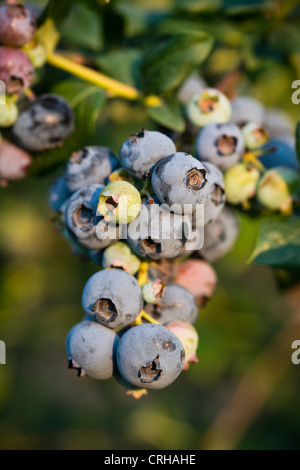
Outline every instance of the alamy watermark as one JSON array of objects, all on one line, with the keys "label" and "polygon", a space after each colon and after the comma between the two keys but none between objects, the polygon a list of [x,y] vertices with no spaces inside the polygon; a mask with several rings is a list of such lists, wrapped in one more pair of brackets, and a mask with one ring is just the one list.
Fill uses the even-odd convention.
[{"label": "alamy watermark", "polygon": [[292,84],[292,89],[293,89],[297,90],[293,92],[292,95],[291,99],[293,104],[295,105],[299,105],[300,103],[300,80],[294,80]]},{"label": "alamy watermark", "polygon": [[293,364],[295,365],[299,365],[300,363],[300,340],[295,340],[292,344],[291,348],[295,350],[292,355],[291,358]]},{"label": "alamy watermark", "polygon": [[0,80],[0,105],[2,104],[6,104],[6,86],[4,81]]},{"label": "alamy watermark", "polygon": [[0,339],[0,365],[5,365],[6,363],[6,345],[3,340],[2,342]]}]

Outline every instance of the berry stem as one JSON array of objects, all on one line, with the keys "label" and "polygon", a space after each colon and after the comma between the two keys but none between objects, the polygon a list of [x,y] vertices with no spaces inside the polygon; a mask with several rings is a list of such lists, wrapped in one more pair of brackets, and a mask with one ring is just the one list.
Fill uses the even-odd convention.
[{"label": "berry stem", "polygon": [[146,262],[142,262],[138,273],[138,282],[141,287],[147,283],[148,281],[148,269],[149,263],[145,261]]},{"label": "berry stem", "polygon": [[142,310],[141,313],[142,318],[143,318],[150,323],[154,324],[161,325],[161,323],[157,321],[149,314],[144,310]]},{"label": "berry stem", "polygon": [[83,65],[77,63],[61,55],[56,53],[48,54],[48,63],[53,66],[70,73],[89,82],[93,84],[101,87],[109,91],[115,96],[126,98],[129,100],[137,100],[141,98],[140,92],[135,88],[108,77],[102,74]]}]

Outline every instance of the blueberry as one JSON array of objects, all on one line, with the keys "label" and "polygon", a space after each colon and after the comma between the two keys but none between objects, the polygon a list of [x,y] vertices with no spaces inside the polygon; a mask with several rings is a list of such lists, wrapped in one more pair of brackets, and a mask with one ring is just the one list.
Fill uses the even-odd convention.
[{"label": "blueberry", "polygon": [[206,126],[201,130],[197,139],[196,146],[197,154],[200,161],[206,161],[212,163],[223,171],[229,168],[238,162],[242,157],[245,150],[244,140],[241,131],[238,126],[232,123],[220,124],[213,123]]},{"label": "blueberry", "polygon": [[228,122],[231,116],[231,104],[227,97],[217,89],[210,88],[206,88],[199,92],[195,93],[187,103],[187,114],[190,121],[193,125],[200,127],[206,126],[207,124],[214,123],[221,123]]},{"label": "blueberry", "polygon": [[209,262],[215,262],[222,258],[231,251],[238,237],[240,229],[239,222],[233,210],[227,207],[225,207],[216,221],[205,227],[204,236],[204,246],[199,252],[200,256]]},{"label": "blueberry", "polygon": [[251,121],[255,122],[261,125],[265,122],[265,110],[263,105],[257,100],[251,97],[245,96],[239,96],[231,101],[232,112],[231,121],[241,127],[247,123]]},{"label": "blueberry", "polygon": [[224,178],[222,173],[213,163],[204,162],[210,187],[210,190],[207,201],[205,202],[204,209],[204,219],[205,225],[207,225],[216,219],[225,206],[226,199],[225,195],[225,191]]},{"label": "blueberry", "polygon": [[[208,197],[210,189],[207,179],[207,172],[203,164],[189,154],[179,152],[167,157],[163,158],[156,166],[153,172],[152,179],[153,188],[157,197],[161,203],[165,203],[169,206],[178,205],[179,210],[175,208],[171,209],[177,212],[181,211],[187,214],[195,211],[197,204],[204,204]],[[184,207],[184,205],[189,205],[189,207]]]},{"label": "blueberry", "polygon": [[177,95],[179,100],[180,101],[184,104],[187,104],[194,94],[197,93],[202,92],[203,89],[207,88],[207,84],[203,78],[199,76],[200,75],[196,72],[189,76],[184,82],[180,88]]},{"label": "blueberry", "polygon": [[65,178],[69,189],[73,192],[85,186],[93,184],[105,184],[105,180],[118,165],[118,161],[116,156],[108,147],[95,146],[91,147],[86,147],[75,152],[68,161],[65,171]]},{"label": "blueberry", "polygon": [[196,354],[199,342],[198,334],[196,330],[192,325],[187,322],[183,321],[174,321],[167,324],[166,327],[167,328],[174,333],[181,342],[184,347],[185,353],[185,362],[183,370],[189,370],[189,364],[198,364],[198,359]]},{"label": "blueberry", "polygon": [[104,269],[109,268],[120,268],[134,276],[138,271],[140,267],[141,263],[139,259],[135,256],[130,248],[126,243],[118,242],[113,244],[104,250],[102,258],[102,265]]},{"label": "blueberry", "polygon": [[119,370],[124,379],[133,385],[149,389],[161,389],[166,387],[176,380],[180,374],[184,366],[185,354],[183,346],[180,341],[173,333],[163,326],[152,324],[145,324],[132,328],[123,335],[119,342],[117,350],[117,362]]},{"label": "blueberry", "polygon": [[90,321],[83,321],[72,328],[68,335],[66,343],[67,356],[69,361],[69,367],[73,369],[77,369],[79,376],[87,375],[94,379],[104,380],[112,377],[115,369],[114,362],[114,358],[118,341],[118,337],[114,331],[98,323]]},{"label": "blueberry", "polygon": [[184,220],[182,216],[177,214],[171,213],[166,209],[164,203],[161,207],[154,199],[145,199],[143,202],[139,216],[132,222],[128,225],[128,234],[127,239],[129,244],[136,254],[143,258],[158,260],[164,258],[173,258],[179,255],[186,240],[184,231],[188,229],[184,224]]},{"label": "blueberry", "polygon": [[276,167],[282,166],[286,166],[292,168],[296,170],[299,168],[299,164],[295,148],[285,142],[279,137],[271,139],[268,144],[264,148],[265,150],[270,149],[270,152],[263,155],[260,159],[265,168],[270,169]]},{"label": "blueberry", "polygon": [[26,152],[7,141],[1,138],[0,143],[0,184],[5,185],[8,181],[21,179],[25,177],[32,163],[32,157]]},{"label": "blueberry", "polygon": [[154,131],[142,130],[140,133],[131,135],[131,136],[123,145],[120,152],[120,159],[123,166],[134,176],[141,179],[159,160],[176,152],[176,148],[174,142],[168,137],[160,132]]},{"label": "blueberry", "polygon": [[58,212],[61,208],[64,203],[70,198],[72,194],[69,189],[66,183],[66,181],[64,177],[60,177],[55,179],[50,188],[49,195],[49,202],[50,206],[54,212]]},{"label": "blueberry", "polygon": [[41,96],[32,102],[25,108],[21,111],[18,119],[13,128],[13,133],[14,137],[21,147],[32,152],[42,152],[60,146],[64,140],[68,138],[74,129],[74,114],[72,109],[65,99],[57,95],[48,94]]},{"label": "blueberry", "polygon": [[96,185],[92,185],[82,188],[73,194],[68,203],[66,210],[66,225],[73,238],[83,246],[89,249],[95,249],[99,250],[108,246],[119,237],[117,227],[108,227],[109,232],[107,232],[106,237],[100,238],[99,226],[103,221],[103,217],[97,214],[97,207],[100,194],[104,186]]},{"label": "blueberry", "polygon": [[6,104],[4,104],[0,103],[0,128],[2,127],[6,128],[7,127],[11,127],[16,121],[18,117],[18,108],[14,102],[10,101],[7,100]]},{"label": "blueberry", "polygon": [[33,65],[26,53],[22,50],[5,47],[0,47],[0,79],[6,84],[6,92],[8,95],[13,94],[20,94],[25,89],[31,86],[34,76],[34,70]]},{"label": "blueberry", "polygon": [[0,6],[0,43],[9,46],[16,47],[20,47],[29,42],[34,36],[37,26],[36,18],[30,9],[18,3],[12,3]]},{"label": "blueberry", "polygon": [[271,137],[275,137],[283,135],[292,133],[294,129],[293,123],[288,113],[276,108],[269,108],[266,112],[264,124],[270,133]]},{"label": "blueberry", "polygon": [[143,306],[143,301],[141,289],[137,281],[133,276],[122,270],[118,269],[108,269],[97,273],[92,276],[87,283],[84,289],[82,297],[82,305],[85,313],[97,319],[97,321],[112,329],[117,328],[122,328],[133,323],[135,319],[139,314]]},{"label": "blueberry", "polygon": [[167,323],[174,320],[179,320],[186,321],[192,324],[196,322],[198,315],[198,309],[193,294],[180,285],[173,283],[167,285],[163,296],[161,300],[158,304],[147,304],[144,309],[158,321],[163,324]]},{"label": "blueberry", "polygon": [[164,295],[166,287],[166,284],[159,279],[154,280],[156,281],[145,283],[142,287],[142,291],[144,300],[146,303],[155,304],[159,303]]},{"label": "blueberry", "polygon": [[141,208],[141,197],[139,191],[131,184],[125,181],[115,181],[108,184],[101,192],[99,199],[98,209],[99,213],[103,215],[105,221],[116,223],[122,225],[127,225],[138,216]]},{"label": "blueberry", "polygon": [[200,307],[205,306],[212,297],[216,290],[218,280],[216,272],[210,264],[202,260],[194,259],[189,259],[179,265],[174,282],[184,287],[191,292],[197,301],[197,303]]},{"label": "blueberry", "polygon": [[251,121],[246,124],[242,127],[242,133],[246,148],[252,150],[256,150],[260,148],[264,145],[269,141],[269,134],[266,128],[259,124]]},{"label": "blueberry", "polygon": [[226,200],[231,204],[235,205],[244,204],[248,203],[249,199],[253,198],[256,194],[257,186],[260,176],[259,171],[255,167],[249,166],[243,163],[238,163],[227,171],[224,176],[225,186]]}]

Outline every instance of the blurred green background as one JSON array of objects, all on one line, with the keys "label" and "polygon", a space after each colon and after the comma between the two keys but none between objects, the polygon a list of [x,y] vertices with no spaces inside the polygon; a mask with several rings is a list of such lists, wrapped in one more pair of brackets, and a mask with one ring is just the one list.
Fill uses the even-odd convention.
[{"label": "blurred green background", "polygon": [[[137,401],[124,395],[124,389],[113,380],[101,382],[78,378],[67,367],[64,344],[67,331],[84,316],[79,303],[84,283],[98,268],[90,261],[82,261],[71,254],[69,246],[54,229],[52,213],[47,203],[49,185],[61,169],[16,183],[0,191],[0,338],[7,344],[7,365],[0,366],[0,449],[200,449],[229,447],[237,449],[299,449],[300,434],[299,407],[300,368],[291,364],[291,342],[300,338],[299,327],[285,337],[281,348],[272,342],[292,314],[285,295],[278,290],[272,270],[248,265],[247,261],[254,247],[260,220],[241,215],[241,235],[233,252],[215,266],[220,280],[217,294],[205,309],[201,310],[197,326],[200,339],[198,364],[185,373],[170,387]],[[268,105],[281,107],[289,111],[295,121],[300,112],[291,103],[291,82],[297,78],[297,69],[286,64],[282,57],[270,57],[265,66],[243,77],[236,90],[254,95]],[[142,106],[115,99],[103,106],[94,134],[87,143],[107,145],[117,152],[129,134],[143,127],[155,129]],[[233,44],[243,32],[238,30],[237,23],[228,26],[232,45],[218,44],[200,72],[213,80],[227,72],[230,64],[234,68],[241,55]],[[119,2],[119,11],[134,12],[139,21],[126,22],[129,36],[140,33],[146,13],[150,11],[148,2]],[[254,394],[247,395],[247,384],[232,405],[232,395],[250,369],[254,375]],[[154,12],[162,14],[170,2],[151,2]],[[251,32],[259,22],[254,13],[245,23]],[[215,26],[221,18],[215,13],[206,22],[207,28]],[[70,41],[76,51],[75,39],[70,36],[63,43],[67,48]],[[251,410],[252,401],[261,403],[258,409]],[[53,83],[57,76],[51,75]]]}]

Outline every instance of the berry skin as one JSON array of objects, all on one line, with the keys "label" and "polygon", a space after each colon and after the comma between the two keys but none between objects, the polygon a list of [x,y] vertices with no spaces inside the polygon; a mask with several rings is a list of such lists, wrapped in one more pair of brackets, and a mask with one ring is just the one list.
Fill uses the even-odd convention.
[{"label": "berry skin", "polygon": [[240,163],[226,171],[224,177],[225,182],[225,186],[226,200],[230,203],[236,205],[245,203],[249,203],[247,201],[255,196],[260,175],[259,171],[253,167],[247,167],[244,163]]},{"label": "berry skin", "polygon": [[104,269],[109,268],[120,268],[132,275],[135,275],[138,271],[140,267],[141,263],[139,259],[135,256],[127,244],[121,242],[117,242],[105,249],[103,254],[102,261],[102,265]]},{"label": "berry skin", "polygon": [[210,192],[207,200],[204,207],[204,219],[205,225],[207,225],[216,219],[224,208],[226,200],[225,194],[225,190],[224,179],[222,172],[213,164],[205,162],[205,167],[207,171],[207,177],[209,182],[210,188]]},{"label": "berry skin", "polygon": [[272,137],[277,137],[283,135],[293,134],[293,124],[288,114],[280,109],[274,108],[269,108],[266,113],[264,124],[267,129]]},{"label": "berry skin", "polygon": [[118,341],[118,337],[114,331],[103,326],[98,323],[90,321],[83,321],[73,327],[69,333],[67,338],[66,345],[67,354],[69,362],[69,368],[78,369],[78,376],[82,376],[87,375],[91,378],[101,380],[105,380],[112,377],[115,369],[114,362],[114,358]]},{"label": "berry skin", "polygon": [[20,4],[16,3],[14,4],[8,4],[0,6],[0,43],[8,46],[17,47],[21,47],[32,39],[35,33],[37,26],[36,18],[30,9]]},{"label": "berry skin", "polygon": [[143,306],[143,301],[141,289],[137,281],[133,276],[122,270],[118,269],[110,269],[98,272],[91,277],[85,286],[82,297],[82,305],[85,313],[96,319],[98,322],[103,324],[109,328],[123,328],[133,323],[135,319],[139,314]]},{"label": "berry skin", "polygon": [[225,207],[216,221],[206,227],[204,231],[204,246],[199,252],[200,256],[210,263],[214,263],[222,258],[231,251],[238,237],[240,229],[239,222],[233,210],[227,207]]},{"label": "berry skin", "polygon": [[11,143],[1,138],[0,145],[0,184],[5,185],[7,181],[23,179],[25,177],[32,163],[32,157],[28,153],[17,147]]},{"label": "berry skin", "polygon": [[291,147],[290,145],[285,142],[279,137],[275,139],[271,139],[265,149],[270,148],[270,153],[267,153],[260,157],[260,160],[266,169],[270,169],[276,167],[282,166],[286,166],[292,168],[296,170],[299,168],[299,164],[297,156],[295,149],[295,146]]},{"label": "berry skin", "polygon": [[248,122],[242,129],[242,134],[244,139],[245,145],[249,150],[256,150],[260,148],[264,145],[269,141],[269,135],[267,130],[262,126],[254,122]]},{"label": "berry skin", "polygon": [[299,173],[287,167],[278,167],[278,168],[267,171],[262,178],[259,183],[257,191],[257,197],[260,203],[266,208],[272,211],[276,211],[278,210],[285,214],[291,214],[293,205],[292,190],[299,185]]},{"label": "berry skin", "polygon": [[207,84],[203,78],[199,76],[197,72],[189,76],[184,82],[180,88],[178,92],[178,98],[180,102],[186,105],[196,92],[197,93],[202,92],[203,89],[207,88]]},{"label": "berry skin", "polygon": [[99,235],[98,223],[99,225],[103,219],[97,212],[97,206],[100,194],[104,186],[97,185],[93,185],[82,188],[73,194],[68,203],[66,210],[66,224],[69,232],[76,241],[86,248],[90,249],[99,250],[108,246],[115,241],[118,236],[118,233],[116,227],[112,227],[106,238],[101,238]]},{"label": "berry skin", "polygon": [[152,324],[145,324],[129,329],[122,337],[119,342],[117,350],[117,360],[118,368],[123,378],[133,385],[149,389],[161,389],[166,387],[176,380],[180,374],[184,366],[185,354],[183,346],[177,337],[169,330],[163,326]]},{"label": "berry skin", "polygon": [[13,94],[20,94],[25,89],[31,86],[34,76],[34,70],[33,65],[26,53],[22,50],[5,47],[0,47],[0,79],[6,84],[6,92],[8,95]]},{"label": "berry skin", "polygon": [[128,234],[127,239],[130,246],[138,256],[149,259],[158,260],[164,258],[173,258],[179,255],[185,242],[187,237],[183,237],[185,227],[183,217],[180,215],[171,213],[166,209],[164,204],[161,206],[152,199],[145,199],[143,202],[139,216],[132,222],[128,225]]},{"label": "berry skin", "polygon": [[68,161],[65,171],[65,178],[69,189],[73,192],[85,186],[93,184],[99,184],[104,185],[106,179],[118,165],[118,161],[116,155],[111,150],[106,147],[95,147],[86,147],[75,152]]},{"label": "berry skin", "polygon": [[177,337],[180,341],[184,347],[185,353],[185,362],[183,370],[189,370],[189,364],[191,363],[198,364],[198,359],[196,353],[198,347],[199,339],[198,334],[196,330],[192,325],[187,322],[181,321],[174,321],[166,325],[166,328],[173,332]]},{"label": "berry skin", "polygon": [[[163,158],[156,166],[153,172],[152,179],[152,185],[156,195],[160,202],[169,205],[167,206],[177,205],[177,209],[175,206],[171,210],[177,213],[194,213],[197,204],[204,204],[208,197],[210,189],[207,179],[207,172],[203,164],[193,157],[185,153],[178,152],[170,156]],[[184,207],[185,204],[190,206]]]},{"label": "berry skin", "polygon": [[192,324],[196,322],[198,315],[198,309],[193,295],[185,288],[177,284],[168,284],[166,287],[165,292],[161,300],[158,304],[147,304],[144,309],[158,321],[163,324],[165,324],[174,320],[179,320],[186,321]]},{"label": "berry skin", "polygon": [[230,102],[226,96],[218,90],[211,88],[207,88],[197,93],[192,96],[187,105],[187,114],[190,121],[194,126],[202,127],[212,123],[223,123],[228,122],[231,116],[231,106]]},{"label": "berry skin", "polygon": [[0,102],[0,127],[11,127],[16,121],[18,117],[18,108],[15,103],[9,101],[5,104],[1,104]]},{"label": "berry skin", "polygon": [[149,282],[142,286],[142,292],[144,300],[146,303],[155,304],[159,303],[165,292],[166,284],[159,279],[158,279],[153,282]]},{"label": "berry skin", "polygon": [[49,202],[51,209],[55,212],[59,212],[64,203],[70,198],[72,194],[69,190],[64,177],[63,176],[56,179],[55,179],[50,188],[49,195]]},{"label": "berry skin", "polygon": [[41,152],[58,147],[62,144],[62,142],[70,136],[74,129],[74,114],[72,109],[66,100],[60,96],[52,94],[47,94],[39,97],[20,112],[19,117],[13,128],[13,134],[16,141],[25,149],[32,152]]},{"label": "berry skin", "polygon": [[129,224],[132,221],[139,215],[141,207],[141,197],[139,191],[131,184],[125,181],[114,181],[116,182],[109,183],[102,191],[99,198],[98,210],[104,217],[105,221],[110,222],[114,222],[123,225]]},{"label": "berry skin", "polygon": [[245,96],[239,96],[231,101],[232,111],[231,121],[241,127],[247,123],[251,121],[255,122],[261,125],[265,122],[265,110],[263,105],[257,100],[251,97]]},{"label": "berry skin", "polygon": [[160,132],[154,131],[142,130],[140,133],[131,135],[131,136],[123,145],[120,152],[120,159],[122,166],[130,172],[134,177],[141,179],[159,160],[176,152],[176,148],[174,142],[168,137]]},{"label": "berry skin", "polygon": [[226,170],[240,161],[245,150],[245,146],[243,137],[241,131],[238,126],[232,123],[220,124],[213,123],[206,126],[201,130],[197,139],[196,146],[197,154],[200,161],[206,161],[214,164],[222,171]]},{"label": "berry skin", "polygon": [[179,265],[178,271],[175,278],[175,283],[180,285],[190,291],[197,300],[197,304],[201,307],[206,305],[208,301],[212,298],[216,290],[218,280],[216,272],[210,264],[204,261],[195,259],[190,259]]}]

